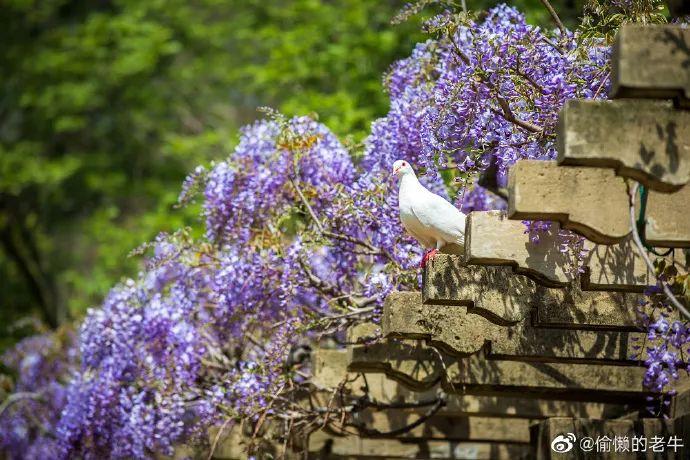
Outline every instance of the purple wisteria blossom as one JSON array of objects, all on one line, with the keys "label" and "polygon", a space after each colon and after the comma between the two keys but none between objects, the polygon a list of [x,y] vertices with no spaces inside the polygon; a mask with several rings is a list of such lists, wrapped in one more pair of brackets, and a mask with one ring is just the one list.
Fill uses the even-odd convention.
[{"label": "purple wisteria blossom", "polygon": [[[672,384],[679,379],[681,372],[687,373],[687,356],[690,349],[690,323],[676,318],[660,286],[656,285],[648,287],[645,291],[645,300],[637,307],[637,312],[641,325],[647,332],[643,342],[633,346],[634,352],[632,358],[643,360],[646,367],[643,383],[645,387],[657,393],[676,394]],[[669,399],[665,397],[648,397],[648,410],[651,414],[660,415],[666,415],[664,405],[668,405]]]},{"label": "purple wisteria blossom", "polygon": [[408,160],[419,169],[425,170],[431,186],[440,179],[439,170],[451,170],[465,187],[478,190],[459,192],[460,206],[467,210],[501,209],[504,205],[495,197],[489,199],[485,190],[470,179],[488,168],[492,162],[497,166],[496,183],[505,187],[507,168],[519,159],[555,159],[555,130],[559,112],[567,98],[603,98],[607,95],[609,47],[593,38],[583,42],[576,34],[570,33],[564,37],[527,24],[523,15],[513,8],[503,5],[492,9],[482,21],[454,21],[451,13],[446,13],[432,20],[429,28],[440,33],[440,38],[418,45],[411,57],[394,64],[386,80],[391,99],[391,109],[386,117],[374,123],[367,147],[364,165],[371,169],[383,167],[398,158]]},{"label": "purple wisteria blossom", "polygon": [[59,446],[55,431],[68,395],[65,383],[77,365],[77,353],[73,343],[74,336],[68,332],[63,331],[56,333],[33,336],[20,341],[16,346],[1,357],[1,364],[16,371],[18,376],[14,389],[13,400],[11,404],[9,399],[3,402],[4,410],[0,415],[0,451],[12,459],[25,459],[54,458]]}]

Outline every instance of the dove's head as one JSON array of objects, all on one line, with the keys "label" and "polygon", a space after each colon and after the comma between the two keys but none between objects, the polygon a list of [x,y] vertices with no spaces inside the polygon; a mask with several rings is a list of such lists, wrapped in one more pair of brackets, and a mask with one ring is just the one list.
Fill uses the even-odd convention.
[{"label": "dove's head", "polygon": [[393,165],[393,170],[392,174],[396,175],[399,178],[409,174],[415,174],[410,163],[404,160],[396,160]]}]

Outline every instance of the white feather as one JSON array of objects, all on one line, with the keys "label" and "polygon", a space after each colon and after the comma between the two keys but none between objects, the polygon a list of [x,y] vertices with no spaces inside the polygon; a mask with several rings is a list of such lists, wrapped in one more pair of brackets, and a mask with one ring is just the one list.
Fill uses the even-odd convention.
[{"label": "white feather", "polygon": [[400,177],[399,192],[399,208],[401,221],[405,229],[426,248],[434,248],[439,249],[450,243],[464,245],[465,227],[466,216],[448,201],[426,189],[418,180],[414,172],[407,162],[397,161],[394,165],[394,172]]}]

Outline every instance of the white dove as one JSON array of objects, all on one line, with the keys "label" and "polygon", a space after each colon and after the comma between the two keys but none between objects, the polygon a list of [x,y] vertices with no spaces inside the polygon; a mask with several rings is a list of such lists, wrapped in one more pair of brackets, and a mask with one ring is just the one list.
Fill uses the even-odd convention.
[{"label": "white dove", "polygon": [[421,267],[425,266],[428,259],[433,257],[445,244],[454,243],[463,246],[465,238],[465,228],[466,216],[448,201],[426,189],[418,180],[412,167],[409,163],[403,160],[397,160],[393,165],[393,174],[399,178],[399,207],[400,217],[403,227],[426,249],[431,248],[430,252],[426,251],[421,263]]}]

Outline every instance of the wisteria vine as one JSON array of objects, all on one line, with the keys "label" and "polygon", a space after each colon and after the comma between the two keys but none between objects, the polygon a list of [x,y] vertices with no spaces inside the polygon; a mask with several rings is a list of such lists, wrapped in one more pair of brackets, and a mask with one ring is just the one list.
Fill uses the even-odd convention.
[{"label": "wisteria vine", "polygon": [[[383,80],[390,97],[390,113],[373,123],[362,152],[350,152],[325,126],[307,117],[287,118],[269,110],[265,118],[243,129],[237,146],[228,159],[195,170],[183,183],[180,203],[201,200],[203,233],[184,228],[141,247],[145,265],[139,275],[114,287],[100,307],[89,310],[73,341],[54,334],[25,339],[3,357],[4,365],[16,371],[15,398],[0,411],[0,450],[11,458],[150,458],[158,454],[171,455],[180,443],[208,444],[207,428],[229,423],[252,425],[255,435],[268,417],[279,419],[291,429],[307,430],[342,412],[308,411],[301,402],[310,385],[309,362],[296,357],[296,350],[308,350],[309,343],[326,337],[339,341],[346,326],[377,319],[384,297],[393,290],[418,289],[417,265],[422,251],[402,230],[397,215],[397,194],[388,170],[395,159],[406,159],[417,167],[427,188],[454,200],[463,211],[506,208],[499,189],[506,186],[507,168],[519,159],[554,159],[557,115],[567,98],[606,98],[609,75],[609,43],[603,38],[558,27],[551,31],[530,25],[517,10],[503,5],[481,14],[447,11],[425,24],[432,38],[417,45],[410,57],[395,63]],[[646,350],[647,386],[661,392],[685,360],[681,353],[689,337],[687,322],[670,322],[663,316],[643,319],[650,335],[668,337],[664,345]],[[576,273],[584,256],[581,237],[564,231],[560,251],[573,255]],[[526,230],[534,242],[550,223],[531,222]]]}]

